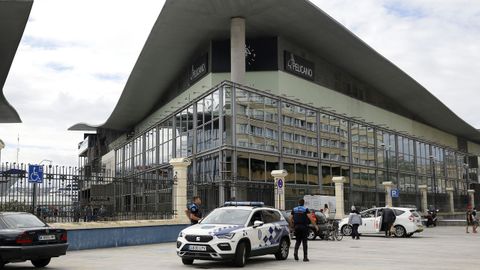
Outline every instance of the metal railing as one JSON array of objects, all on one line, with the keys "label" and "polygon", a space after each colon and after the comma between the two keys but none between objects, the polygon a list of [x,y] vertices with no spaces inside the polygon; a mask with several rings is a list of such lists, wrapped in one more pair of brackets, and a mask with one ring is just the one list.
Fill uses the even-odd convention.
[{"label": "metal railing", "polygon": [[115,221],[122,220],[168,219],[173,217],[172,196],[172,191],[174,183],[173,179],[165,179],[163,175],[152,174],[140,176],[124,177],[118,178],[110,175],[100,174],[93,174],[87,177],[81,174],[77,168],[60,166],[43,166],[43,182],[35,183],[29,180],[29,164],[4,163],[0,165],[0,212],[7,211],[19,211],[32,213],[48,222],[85,222],[109,220]]}]

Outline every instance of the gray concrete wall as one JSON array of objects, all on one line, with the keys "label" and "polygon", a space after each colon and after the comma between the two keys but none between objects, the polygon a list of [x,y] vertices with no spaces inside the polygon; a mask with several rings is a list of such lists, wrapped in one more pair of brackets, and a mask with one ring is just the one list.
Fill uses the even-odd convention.
[{"label": "gray concrete wall", "polygon": [[68,236],[69,250],[79,250],[116,247],[138,245],[154,244],[168,242],[175,242],[180,231],[189,225],[183,224],[181,225],[167,225],[153,226],[131,227],[92,228],[88,229],[84,229],[68,230]]}]

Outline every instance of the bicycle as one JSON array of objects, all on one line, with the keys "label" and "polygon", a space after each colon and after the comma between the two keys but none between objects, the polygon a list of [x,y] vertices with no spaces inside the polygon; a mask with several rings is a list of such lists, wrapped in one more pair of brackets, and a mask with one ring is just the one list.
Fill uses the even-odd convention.
[{"label": "bicycle", "polygon": [[334,240],[341,241],[343,238],[343,233],[340,231],[338,221],[333,220],[328,226],[328,235],[327,239],[329,240],[336,241]]}]

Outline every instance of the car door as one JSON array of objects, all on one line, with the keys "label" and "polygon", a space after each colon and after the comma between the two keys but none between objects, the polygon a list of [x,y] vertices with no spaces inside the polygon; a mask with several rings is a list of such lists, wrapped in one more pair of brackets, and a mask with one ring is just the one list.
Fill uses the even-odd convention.
[{"label": "car door", "polygon": [[262,211],[263,220],[265,223],[262,229],[262,232],[264,236],[262,240],[264,241],[265,247],[271,248],[275,248],[279,246],[281,239],[285,232],[285,229],[280,222],[281,222],[281,217],[279,212],[274,210],[269,210],[267,209]]},{"label": "car door", "polygon": [[254,211],[247,225],[247,227],[246,232],[251,243],[251,248],[253,252],[251,253],[255,254],[260,250],[266,247],[267,246],[265,243],[264,238],[266,234],[267,227],[265,223],[263,226],[258,227],[254,227],[254,222],[256,221],[260,221],[264,222],[262,212],[262,210],[254,210]]},{"label": "car door", "polygon": [[382,223],[382,218],[383,210],[380,208],[378,208],[376,212],[374,223],[373,226],[374,224],[373,232],[375,233],[379,233],[381,229]]},{"label": "car door", "polygon": [[376,214],[376,209],[371,209],[361,212],[362,220],[362,224],[363,225],[359,226],[359,233],[373,233],[375,232],[374,225]]}]

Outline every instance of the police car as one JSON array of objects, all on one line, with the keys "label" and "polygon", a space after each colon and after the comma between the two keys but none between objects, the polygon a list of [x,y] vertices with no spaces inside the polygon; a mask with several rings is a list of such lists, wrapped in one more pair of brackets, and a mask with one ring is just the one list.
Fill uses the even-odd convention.
[{"label": "police car", "polygon": [[279,210],[269,207],[265,207],[263,203],[259,202],[226,202],[224,206],[214,210],[198,224],[189,227],[181,231],[177,240],[177,254],[182,260],[183,264],[188,265],[193,264],[194,260],[214,260],[233,261],[236,266],[244,266],[249,257],[273,254],[277,260],[283,260],[287,259],[289,253],[290,241],[288,223]]}]

